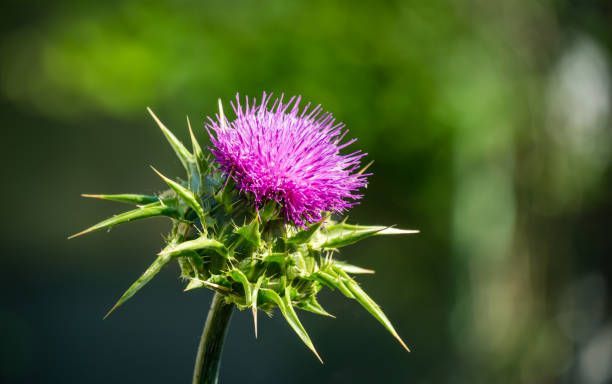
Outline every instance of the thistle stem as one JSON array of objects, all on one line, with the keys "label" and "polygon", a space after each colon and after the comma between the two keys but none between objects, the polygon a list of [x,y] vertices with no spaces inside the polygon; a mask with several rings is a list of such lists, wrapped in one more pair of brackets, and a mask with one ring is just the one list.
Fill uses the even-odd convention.
[{"label": "thistle stem", "polygon": [[233,304],[225,304],[223,297],[219,293],[215,293],[211,305],[202,334],[199,345],[194,368],[192,384],[214,384],[218,383],[218,378],[223,345],[233,310]]}]

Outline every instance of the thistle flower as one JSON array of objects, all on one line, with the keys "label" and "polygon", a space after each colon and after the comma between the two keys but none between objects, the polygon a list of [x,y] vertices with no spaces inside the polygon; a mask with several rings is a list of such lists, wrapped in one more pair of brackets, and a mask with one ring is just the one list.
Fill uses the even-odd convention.
[{"label": "thistle flower", "polygon": [[148,109],[186,171],[186,180],[170,179],[154,169],[168,188],[156,195],[124,194],[82,196],[136,205],[133,209],[104,220],[70,238],[136,220],[155,217],[168,217],[172,224],[165,245],[148,268],[122,295],[107,316],[131,298],[157,275],[164,266],[176,259],[188,291],[205,287],[215,292],[198,350],[193,379],[193,383],[216,383],[222,346],[233,308],[252,311],[256,336],[258,310],[270,315],[277,308],[297,336],[321,360],[295,309],[332,317],[316,299],[322,288],[336,290],[359,303],[399,341],[404,348],[408,349],[382,310],[357,283],[354,276],[374,272],[336,259],[338,249],[376,235],[393,235],[419,232],[382,226],[361,226],[333,220],[328,212],[342,212],[359,200],[357,190],[365,185],[367,176],[356,170],[363,154],[356,152],[342,156],[339,151],[354,141],[341,143],[345,133],[341,124],[336,124],[332,116],[321,111],[320,107],[299,109],[299,97],[285,103],[278,99],[268,108],[270,98],[264,94],[263,102],[242,108],[238,100],[234,105],[236,120],[228,122],[221,106],[217,120],[209,119],[208,129],[213,145],[212,152],[217,162],[207,157],[188,123],[192,146],[191,151]]},{"label": "thistle flower", "polygon": [[273,101],[265,92],[259,104],[254,100],[242,107],[238,94],[232,106],[237,118],[229,123],[219,116],[216,120],[209,119],[207,127],[213,146],[211,150],[222,170],[231,175],[240,191],[250,193],[258,207],[268,201],[276,201],[282,209],[286,219],[299,226],[320,221],[324,212],[341,213],[354,205],[361,196],[355,192],[366,185],[366,175],[357,172],[360,160],[365,154],[357,151],[344,155],[339,151],[353,143],[355,139],[341,143],[346,133],[343,123],[336,123],[331,113],[325,113],[319,105],[311,109],[309,104],[300,110],[301,97],[292,97],[285,104],[282,97]]}]

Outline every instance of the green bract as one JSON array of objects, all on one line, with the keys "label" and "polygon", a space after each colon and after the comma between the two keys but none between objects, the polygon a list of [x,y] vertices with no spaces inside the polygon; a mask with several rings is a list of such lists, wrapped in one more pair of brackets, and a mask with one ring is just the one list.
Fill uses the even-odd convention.
[{"label": "green bract", "polygon": [[172,227],[166,239],[166,245],[146,271],[131,285],[109,312],[107,316],[133,296],[167,264],[174,260],[180,265],[181,277],[188,281],[185,289],[210,288],[222,295],[227,303],[233,304],[240,310],[248,309],[252,311],[257,336],[257,310],[270,314],[277,307],[290,326],[314,354],[320,359],[311,340],[299,319],[294,308],[332,317],[317,301],[317,294],[324,287],[336,290],[359,303],[373,316],[408,350],[381,308],[363,290],[351,275],[373,273],[373,271],[335,260],[333,255],[341,248],[372,236],[417,233],[412,230],[403,230],[381,226],[359,226],[335,221],[328,217],[304,229],[287,223],[281,215],[279,207],[271,202],[257,211],[251,199],[235,189],[231,178],[221,172],[215,163],[206,158],[191,129],[192,151],[188,150],[149,108],[149,111],[171,145],[187,173],[187,180],[172,180],[155,170],[169,189],[157,195],[120,194],[112,195],[82,195],[88,197],[133,204],[135,208],[105,220],[71,237],[145,218],[163,216],[170,218]]}]

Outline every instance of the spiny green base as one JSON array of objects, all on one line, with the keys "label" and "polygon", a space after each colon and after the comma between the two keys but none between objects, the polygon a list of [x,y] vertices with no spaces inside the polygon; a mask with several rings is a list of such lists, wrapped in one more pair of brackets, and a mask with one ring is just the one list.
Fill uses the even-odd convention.
[{"label": "spiny green base", "polygon": [[156,116],[149,110],[181,162],[187,174],[186,180],[172,180],[154,169],[168,187],[165,191],[155,195],[122,194],[118,195],[83,195],[88,197],[136,205],[136,208],[103,221],[71,237],[142,219],[154,217],[168,217],[172,222],[172,228],[166,239],[166,245],[143,275],[130,286],[109,313],[122,305],[150,281],[166,265],[175,260],[179,263],[181,275],[187,282],[186,290],[206,288],[216,291],[211,314],[213,322],[227,310],[227,318],[232,311],[221,304],[252,311],[256,328],[258,309],[269,315],[277,307],[291,328],[311,351],[321,360],[308,334],[298,318],[295,308],[326,316],[331,316],[317,301],[317,293],[325,287],[338,291],[348,298],[356,300],[398,340],[404,348],[408,349],[380,307],[368,296],[354,279],[354,275],[374,272],[335,260],[338,249],[376,235],[399,235],[419,232],[380,226],[363,226],[334,221],[328,216],[304,229],[286,222],[280,206],[273,201],[259,207],[250,196],[238,192],[230,176],[220,171],[215,163],[206,158],[191,129],[192,151],[188,150]]}]

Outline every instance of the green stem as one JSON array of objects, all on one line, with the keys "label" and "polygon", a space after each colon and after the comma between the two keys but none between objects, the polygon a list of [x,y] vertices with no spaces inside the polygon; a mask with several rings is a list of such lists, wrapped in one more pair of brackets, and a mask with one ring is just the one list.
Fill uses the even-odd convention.
[{"label": "green stem", "polygon": [[233,310],[233,304],[226,304],[221,294],[215,292],[202,334],[199,345],[193,373],[193,384],[217,384],[222,350],[225,337]]}]

